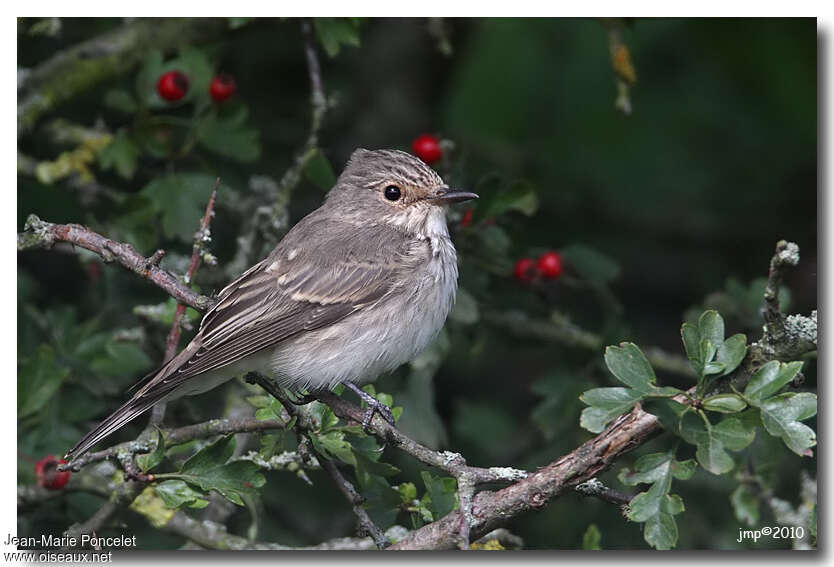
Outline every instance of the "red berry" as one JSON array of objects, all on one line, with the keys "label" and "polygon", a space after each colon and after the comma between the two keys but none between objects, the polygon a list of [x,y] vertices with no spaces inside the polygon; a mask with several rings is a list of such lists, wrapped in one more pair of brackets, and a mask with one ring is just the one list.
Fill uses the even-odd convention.
[{"label": "red berry", "polygon": [[557,252],[549,251],[541,255],[536,262],[536,267],[543,277],[548,278],[557,278],[562,272],[563,268],[561,256]]},{"label": "red berry", "polygon": [[517,261],[514,268],[514,275],[517,280],[525,283],[530,282],[534,278],[536,269],[534,261],[529,258],[522,258]]},{"label": "red berry", "polygon": [[189,86],[189,82],[186,76],[181,71],[168,71],[159,78],[156,85],[158,94],[165,100],[173,102],[182,99],[187,93]]},{"label": "red berry", "polygon": [[65,459],[58,459],[52,455],[48,455],[35,464],[35,474],[39,485],[48,489],[55,490],[61,490],[67,483],[71,473],[67,471],[58,472],[56,469],[59,464],[66,464]]},{"label": "red berry", "polygon": [[435,137],[429,134],[424,134],[419,136],[413,141],[412,146],[413,153],[427,164],[431,164],[441,159],[442,155],[442,151],[439,144],[439,140]]},{"label": "red berry", "polygon": [[471,225],[473,216],[473,209],[467,209],[464,213],[461,222],[461,226],[465,228]]},{"label": "red berry", "polygon": [[237,89],[234,79],[228,75],[217,75],[210,81],[209,90],[212,100],[218,103],[225,101],[234,95]]}]

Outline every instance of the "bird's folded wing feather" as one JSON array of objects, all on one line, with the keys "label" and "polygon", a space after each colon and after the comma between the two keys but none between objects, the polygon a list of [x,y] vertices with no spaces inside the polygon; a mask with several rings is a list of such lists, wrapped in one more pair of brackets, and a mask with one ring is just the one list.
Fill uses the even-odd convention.
[{"label": "bird's folded wing feather", "polygon": [[[384,246],[369,246],[369,242],[357,242],[346,246],[343,240],[339,243],[325,239],[316,246],[299,246],[293,249],[291,235],[267,258],[253,267],[221,291],[217,303],[204,317],[198,334],[190,346],[174,359],[137,393],[137,397],[158,397],[176,389],[185,381],[199,374],[226,366],[299,333],[313,330],[332,324],[357,311],[382,299],[403,280],[402,275],[419,265],[420,250],[412,241],[397,231],[381,226],[381,234],[371,234],[372,238],[385,237]],[[332,239],[339,238],[340,231],[334,231]],[[333,249],[342,251],[338,256],[333,254]]]}]

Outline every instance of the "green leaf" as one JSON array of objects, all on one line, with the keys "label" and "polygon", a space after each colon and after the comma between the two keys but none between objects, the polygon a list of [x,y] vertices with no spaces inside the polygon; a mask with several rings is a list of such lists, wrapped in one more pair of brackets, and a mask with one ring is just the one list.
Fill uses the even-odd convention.
[{"label": "green leaf", "polygon": [[663,512],[650,518],[646,522],[644,528],[644,538],[647,543],[656,549],[661,550],[668,550],[673,548],[676,544],[678,537],[678,529],[674,517],[670,514]]},{"label": "green leaf", "polygon": [[222,438],[202,449],[186,461],[179,472],[167,474],[166,477],[174,477],[196,486],[205,491],[215,490],[230,501],[238,505],[243,505],[242,496],[265,484],[265,479],[260,473],[257,465],[249,461],[235,461],[227,463],[234,450],[234,436],[230,435]]},{"label": "green leaf", "polygon": [[329,161],[320,149],[316,149],[314,154],[307,162],[304,169],[305,176],[313,185],[326,192],[336,184],[336,176]]},{"label": "green leaf", "polygon": [[411,505],[417,497],[417,490],[415,485],[411,482],[402,483],[397,486],[397,490],[401,497],[403,505]]},{"label": "green leaf", "polygon": [[132,179],[135,172],[140,151],[138,146],[134,142],[125,132],[121,132],[114,137],[112,142],[100,150],[97,155],[98,163],[103,170],[115,170],[118,175],[125,179]]},{"label": "green leaf", "polygon": [[314,27],[316,35],[329,57],[334,57],[340,52],[342,45],[357,47],[361,44],[358,31],[359,23],[353,18],[342,18],[320,17],[314,19]]},{"label": "green leaf", "polygon": [[182,480],[167,480],[156,485],[155,490],[168,508],[176,509],[184,505],[192,508],[205,508],[209,503],[206,495],[193,489]]},{"label": "green leaf", "polygon": [[744,391],[744,395],[752,405],[759,405],[764,400],[776,394],[779,390],[790,382],[802,368],[803,362],[799,361],[784,363],[775,360],[767,363],[757,370],[751,378]]},{"label": "green leaf", "polygon": [[[659,389],[655,386],[655,374],[650,364],[640,349],[634,343],[626,342],[617,347],[608,345],[605,352],[605,362],[608,368],[617,379],[644,395],[659,393]],[[674,395],[678,390],[663,389],[662,395]]]},{"label": "green leaf", "polygon": [[708,410],[723,413],[736,413],[741,411],[747,407],[746,403],[739,395],[727,393],[725,394],[718,394],[704,399],[702,403],[703,407]]},{"label": "green leaf", "polygon": [[609,388],[598,388],[586,391],[580,396],[580,400],[591,406],[582,411],[580,422],[582,427],[594,433],[599,433],[605,428],[606,424],[614,418],[628,411],[643,397],[641,393],[635,390],[621,387],[611,387]]},{"label": "green leaf", "polygon": [[582,539],[582,549],[587,550],[601,550],[601,534],[597,525],[592,523],[588,525]]},{"label": "green leaf", "polygon": [[716,425],[712,427],[712,434],[727,450],[738,451],[744,449],[752,443],[755,437],[756,428],[748,422],[735,417],[730,417],[724,419]]},{"label": "green leaf", "polygon": [[723,363],[724,366],[723,375],[727,375],[736,369],[745,357],[747,351],[746,336],[740,333],[732,336],[727,339],[720,345],[716,354],[716,361]]},{"label": "green leaf", "polygon": [[699,375],[703,366],[703,362],[700,357],[700,334],[697,326],[687,323],[683,323],[681,329],[681,335],[683,344],[688,358],[692,363],[695,370]]},{"label": "green leaf", "polygon": [[152,181],[141,190],[141,194],[150,199],[156,213],[162,215],[162,226],[165,236],[169,238],[177,238],[184,242],[191,243],[197,230],[205,210],[206,204],[216,182],[216,178],[210,175],[194,173],[176,173],[161,176]]},{"label": "green leaf", "polygon": [[165,446],[163,437],[161,431],[157,428],[157,441],[155,449],[150,453],[138,455],[135,458],[137,464],[144,474],[146,473],[161,463],[165,455]]},{"label": "green leaf", "polygon": [[345,439],[343,432],[334,430],[323,434],[311,434],[310,439],[315,450],[324,457],[330,459],[334,458],[351,465],[356,465],[356,458],[349,443]]},{"label": "green leaf", "polygon": [[[708,310],[702,314],[698,321],[698,331],[700,335],[701,341],[708,340],[715,349],[724,342],[724,338],[725,328],[723,319],[717,311],[713,310]],[[713,356],[709,356],[706,360],[711,360]]]},{"label": "green leaf", "polygon": [[453,510],[457,508],[458,504],[457,497],[457,484],[454,478],[450,477],[437,477],[426,471],[421,471],[421,476],[426,488],[426,493],[422,499],[424,504],[430,511],[434,520],[438,520]]},{"label": "green leaf", "polygon": [[715,434],[715,428],[711,424],[708,426],[699,416],[691,411],[683,415],[680,424],[680,435],[688,442],[696,445],[696,457],[699,464],[705,469],[714,474],[722,474],[731,471],[735,465],[731,456],[727,453],[720,437],[721,433]]},{"label": "green leaf", "polygon": [[751,488],[748,484],[739,484],[739,486],[734,490],[730,496],[730,501],[732,505],[736,519],[740,522],[751,527],[759,525],[760,515],[759,500]]},{"label": "green leaf", "polygon": [[203,147],[217,154],[246,163],[257,160],[260,156],[259,131],[247,122],[248,111],[245,106],[240,105],[230,112],[211,112],[198,123],[196,130],[197,139]]},{"label": "green leaf", "polygon": [[804,392],[802,393],[785,393],[768,399],[760,405],[762,421],[766,430],[773,436],[781,438],[787,447],[800,456],[813,456],[810,448],[816,445],[816,435],[814,430],[800,422],[817,414],[817,396],[812,393]]},{"label": "green leaf", "polygon": [[23,361],[18,370],[18,418],[26,417],[40,411],[49,401],[53,397],[70,373],[70,369],[61,365],[56,364],[55,357],[52,347],[42,343],[32,356]]},{"label": "green leaf", "polygon": [[692,477],[697,468],[697,462],[691,458],[684,461],[679,461],[673,460],[671,463],[671,472],[674,478],[681,480],[687,480]]}]

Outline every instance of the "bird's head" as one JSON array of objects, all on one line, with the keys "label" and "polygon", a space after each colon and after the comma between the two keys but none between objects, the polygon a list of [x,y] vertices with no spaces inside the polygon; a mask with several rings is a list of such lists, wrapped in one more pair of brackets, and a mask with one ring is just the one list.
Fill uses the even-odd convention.
[{"label": "bird's head", "polygon": [[346,215],[357,216],[368,221],[380,221],[407,226],[419,226],[443,213],[444,207],[449,204],[479,198],[475,193],[451,189],[436,172],[417,157],[398,150],[375,150],[357,149],[352,155],[334,187],[328,195],[327,205],[337,207]]}]

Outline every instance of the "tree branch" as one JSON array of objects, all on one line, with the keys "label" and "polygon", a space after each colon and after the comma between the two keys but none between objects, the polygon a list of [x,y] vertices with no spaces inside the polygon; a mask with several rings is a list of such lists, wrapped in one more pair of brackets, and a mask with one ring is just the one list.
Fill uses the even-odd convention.
[{"label": "tree branch", "polygon": [[65,242],[76,245],[98,254],[104,262],[116,262],[158,286],[178,301],[201,311],[207,310],[215,303],[214,299],[194,292],[179,278],[157,266],[153,260],[157,257],[145,258],[129,244],[117,242],[107,238],[83,226],[75,224],[55,224],[43,221],[35,215],[29,215],[22,233],[18,233],[17,241],[18,251],[34,249],[50,249],[58,242]]},{"label": "tree branch", "polygon": [[[284,428],[284,423],[278,420],[258,420],[254,418],[240,418],[236,419],[217,419],[169,430],[162,430],[163,439],[166,445],[178,445],[192,440],[236,433],[245,433],[267,431]],[[67,465],[58,465],[57,470],[69,470],[76,472],[89,464],[112,458],[118,459],[120,455],[132,455],[145,453],[155,450],[156,440],[137,439],[132,441],[121,443],[100,451],[87,453],[79,457]]]}]

